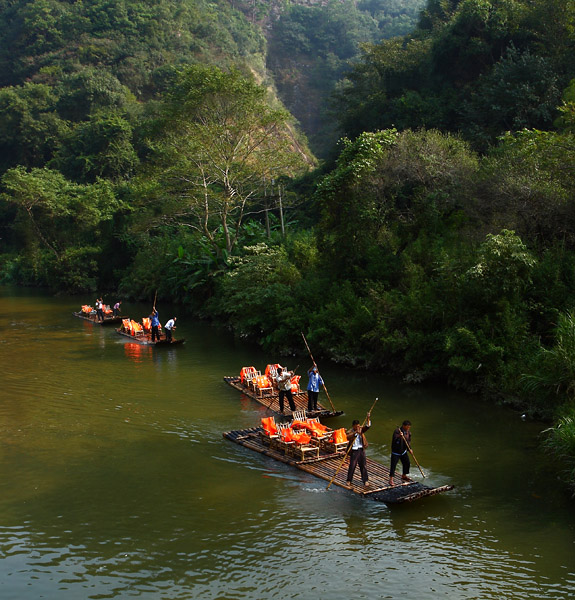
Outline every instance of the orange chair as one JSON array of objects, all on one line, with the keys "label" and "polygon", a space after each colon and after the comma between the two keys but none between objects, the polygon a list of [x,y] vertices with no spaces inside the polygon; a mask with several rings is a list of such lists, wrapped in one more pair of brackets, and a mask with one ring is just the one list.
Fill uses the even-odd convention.
[{"label": "orange chair", "polygon": [[346,431],[343,427],[334,431],[330,437],[325,439],[320,442],[321,448],[327,452],[333,453],[337,453],[344,452],[347,448],[349,442],[348,441]]},{"label": "orange chair", "polygon": [[264,395],[273,393],[273,386],[269,378],[265,375],[256,375],[252,381],[255,390],[259,396],[264,396]]},{"label": "orange chair", "polygon": [[240,380],[242,384],[247,385],[249,383],[245,381],[247,377],[250,381],[252,379],[256,372],[256,371],[255,367],[251,366],[252,367],[243,367],[240,372]]},{"label": "orange chair", "polygon": [[331,437],[333,430],[320,423],[317,418],[302,418],[302,412],[305,416],[305,411],[296,411],[291,424],[293,429],[304,429],[315,439],[319,440]]},{"label": "orange chair", "polygon": [[262,431],[260,432],[260,436],[264,444],[268,444],[271,448],[279,438],[279,434],[278,427],[273,416],[269,417],[263,418],[261,420]]},{"label": "orange chair", "polygon": [[269,364],[267,365],[265,370],[265,374],[272,383],[274,386],[277,382],[277,369],[280,365],[276,363],[277,364]]},{"label": "orange chair", "polygon": [[90,306],[88,305],[82,305],[81,312],[86,314],[90,314],[93,310],[94,309]]},{"label": "orange chair", "polygon": [[291,441],[293,444],[288,447],[288,451],[294,456],[303,462],[309,458],[319,458],[319,446],[311,443],[312,439],[308,433],[302,432],[297,432],[292,429],[290,436]]},{"label": "orange chair", "polygon": [[278,439],[276,443],[277,449],[282,450],[285,454],[289,454],[291,449],[295,444],[292,438],[293,432],[290,425],[287,423],[280,423],[278,426]]},{"label": "orange chair", "polygon": [[131,322],[132,330],[132,332],[131,330],[133,336],[140,336],[144,334],[143,328],[141,324],[133,320]]},{"label": "orange chair", "polygon": [[313,435],[315,437],[319,439],[325,438],[331,436],[333,430],[320,423],[317,418],[307,419],[307,428]]},{"label": "orange chair", "polygon": [[126,318],[125,318],[123,319],[122,320],[122,330],[126,333],[128,333],[132,335],[132,328],[130,319]]},{"label": "orange chair", "polygon": [[150,333],[151,331],[151,322],[150,318],[146,317],[142,319],[142,325],[145,333]]},{"label": "orange chair", "polygon": [[301,377],[300,375],[295,375],[291,378],[292,388],[292,393],[297,394],[301,393],[301,390],[299,384]]}]

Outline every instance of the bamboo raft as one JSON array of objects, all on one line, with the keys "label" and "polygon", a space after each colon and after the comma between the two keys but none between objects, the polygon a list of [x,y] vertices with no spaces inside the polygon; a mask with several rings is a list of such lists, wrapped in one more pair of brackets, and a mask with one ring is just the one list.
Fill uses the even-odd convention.
[{"label": "bamboo raft", "polygon": [[369,487],[364,486],[359,476],[359,469],[354,476],[354,482],[351,488],[346,485],[347,472],[349,464],[348,456],[341,467],[343,455],[334,453],[329,454],[321,451],[319,457],[300,460],[293,456],[285,454],[281,450],[265,444],[261,434],[264,430],[260,427],[224,432],[223,437],[235,443],[301,470],[329,482],[333,479],[333,484],[366,498],[388,504],[400,504],[414,501],[421,498],[442,493],[453,489],[453,485],[447,485],[431,488],[411,479],[402,482],[401,476],[395,476],[396,485],[389,486],[389,469],[381,464],[367,457],[367,468],[369,476]]},{"label": "bamboo raft", "polygon": [[[277,389],[259,394],[253,389],[241,383],[240,377],[234,376],[228,376],[223,378],[226,383],[261,404],[273,412],[280,414],[279,403],[279,393]],[[325,418],[343,415],[343,411],[337,411],[329,410],[318,402],[318,411],[307,411],[308,400],[307,393],[301,392],[293,395],[296,411],[305,411],[309,417],[314,417]],[[284,402],[284,414],[290,416],[293,414],[286,399]]]},{"label": "bamboo raft", "polygon": [[93,323],[101,325],[109,325],[121,323],[122,319],[128,317],[115,316],[117,317],[109,316],[104,316],[104,321],[99,321],[97,317],[96,313],[73,312],[74,316]]},{"label": "bamboo raft", "polygon": [[118,334],[127,338],[132,342],[142,345],[149,345],[162,347],[163,346],[170,346],[183,344],[185,342],[185,338],[173,338],[171,342],[166,340],[165,338],[153,341],[151,341],[151,333],[146,333],[144,332],[137,335],[132,335],[123,331],[119,328],[115,330]]}]

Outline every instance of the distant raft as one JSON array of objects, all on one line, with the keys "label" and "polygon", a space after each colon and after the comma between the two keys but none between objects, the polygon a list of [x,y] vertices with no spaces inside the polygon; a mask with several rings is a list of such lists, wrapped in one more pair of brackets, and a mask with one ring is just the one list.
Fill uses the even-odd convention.
[{"label": "distant raft", "polygon": [[129,338],[131,342],[137,343],[143,345],[151,345],[161,347],[170,347],[176,345],[180,345],[185,342],[185,338],[174,338],[170,341],[166,339],[165,335],[161,330],[161,326],[159,326],[159,338],[152,341],[150,319],[148,318],[143,318],[141,323],[125,317],[122,321],[122,326],[115,331],[120,335]]},{"label": "distant raft", "polygon": [[264,426],[247,429],[224,432],[223,437],[244,447],[306,472],[327,482],[333,481],[333,485],[344,489],[359,496],[391,505],[406,503],[452,490],[453,485],[445,485],[437,487],[430,487],[410,479],[395,478],[396,484],[392,487],[389,483],[389,468],[367,457],[367,468],[369,475],[369,486],[365,486],[356,476],[352,488],[346,485],[349,456],[342,463],[347,443],[338,445],[333,438],[334,432],[332,432],[329,439],[314,441],[305,439],[301,442],[282,440],[281,435],[270,433]]},{"label": "distant raft", "polygon": [[100,325],[112,325],[121,323],[123,317],[119,316],[114,317],[112,309],[107,305],[103,307],[104,320],[102,322],[98,319],[96,311],[89,305],[83,305],[80,311],[72,313],[74,316]]},{"label": "distant raft", "polygon": [[[263,375],[252,366],[242,368],[239,376],[227,376],[223,378],[226,383],[253,399],[275,413],[280,413],[279,402],[279,392],[276,381],[278,365],[268,364]],[[300,376],[295,374],[292,378],[292,394],[296,411],[306,410],[308,405],[307,393],[300,388]],[[318,402],[318,410],[311,412],[309,416],[326,418],[342,415],[343,411],[330,410]],[[292,415],[287,399],[284,403],[284,414]]]}]

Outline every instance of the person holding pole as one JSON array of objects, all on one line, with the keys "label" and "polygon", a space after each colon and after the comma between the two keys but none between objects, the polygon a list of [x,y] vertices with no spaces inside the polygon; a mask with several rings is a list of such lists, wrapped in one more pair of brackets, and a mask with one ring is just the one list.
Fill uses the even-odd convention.
[{"label": "person holding pole", "polygon": [[166,323],[164,327],[166,339],[167,342],[171,343],[173,340],[173,332],[176,328],[176,322],[177,318],[173,317]]},{"label": "person holding pole", "polygon": [[[304,334],[301,332],[303,339],[313,364],[319,375],[319,373],[317,365],[314,359]],[[327,398],[331,406],[333,411],[335,412],[335,408],[332,402],[327,389],[323,380],[321,380],[321,384],[323,387]]]},{"label": "person holding pole", "polygon": [[394,484],[393,478],[395,474],[395,470],[398,463],[401,459],[403,469],[402,480],[409,480],[410,462],[409,453],[412,453],[411,448],[411,422],[408,420],[404,420],[401,426],[395,429],[392,436],[391,449],[391,453],[390,476],[389,483],[392,487]]},{"label": "person holding pole", "polygon": [[351,488],[354,474],[356,467],[359,466],[362,479],[365,487],[369,486],[369,478],[367,470],[365,449],[367,448],[368,444],[365,433],[371,426],[370,413],[368,413],[363,427],[358,420],[354,420],[352,424],[352,429],[347,432],[347,437],[350,447],[348,447],[350,458],[347,479],[347,486]]},{"label": "person holding pole", "polygon": [[157,310],[154,305],[151,313],[149,317],[151,321],[151,341],[154,343],[155,339],[160,340],[160,336],[159,332],[160,322],[159,315]]},{"label": "person holding pole", "polygon": [[293,375],[293,372],[289,371],[284,367],[278,366],[277,371],[277,381],[279,392],[279,408],[282,415],[284,411],[284,397],[287,397],[290,408],[292,412],[296,410],[296,408],[292,393],[292,384],[291,379]]},{"label": "person holding pole", "polygon": [[308,375],[309,379],[307,388],[308,402],[308,412],[313,412],[318,410],[318,404],[319,388],[324,385],[323,380],[319,373],[316,364],[308,370]]}]

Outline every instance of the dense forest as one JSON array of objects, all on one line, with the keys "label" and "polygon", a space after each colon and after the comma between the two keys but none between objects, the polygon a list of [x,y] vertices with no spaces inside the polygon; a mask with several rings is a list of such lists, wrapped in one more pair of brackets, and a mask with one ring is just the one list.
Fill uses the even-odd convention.
[{"label": "dense forest", "polygon": [[216,320],[274,352],[300,352],[302,330],[317,354],[345,364],[378,369],[402,377],[405,382],[441,381],[551,421],[544,443],[562,459],[565,479],[575,486],[575,67],[575,5],[569,0],[375,0],[313,2],[88,0],[0,1],[0,271],[3,282],[48,287],[56,292],[119,293],[125,298],[153,298],[180,303],[199,317]]}]

